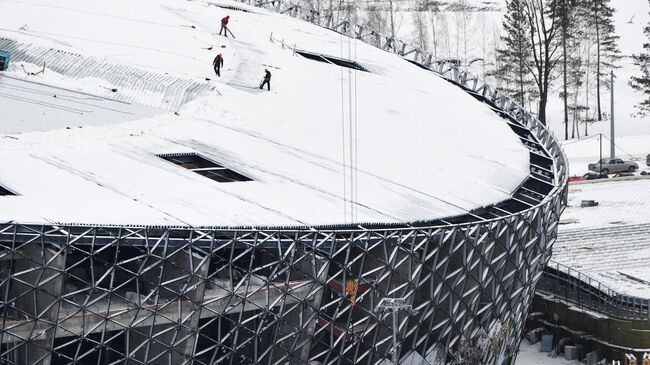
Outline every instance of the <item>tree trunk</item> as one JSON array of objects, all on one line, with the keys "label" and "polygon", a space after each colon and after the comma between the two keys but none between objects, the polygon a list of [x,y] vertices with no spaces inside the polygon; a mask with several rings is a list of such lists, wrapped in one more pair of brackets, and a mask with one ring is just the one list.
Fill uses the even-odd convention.
[{"label": "tree trunk", "polygon": [[585,130],[584,135],[588,137],[588,133],[589,113],[589,91],[590,93],[589,85],[590,63],[590,53],[588,48],[587,51],[587,56],[585,84],[585,94],[586,98],[585,113]]},{"label": "tree trunk", "polygon": [[595,20],[596,34],[597,50],[596,71],[597,79],[596,77],[597,87],[597,107],[598,121],[602,121],[601,101],[600,90],[600,80],[601,74],[600,70],[601,62],[601,48],[599,23],[598,14],[598,2],[595,2]]},{"label": "tree trunk", "polygon": [[540,122],[544,125],[546,125],[546,113],[547,97],[546,93],[542,93],[544,94],[540,94],[539,106],[538,111],[538,118]]},{"label": "tree trunk", "polygon": [[525,99],[524,82],[523,67],[524,66],[520,65],[519,70],[519,77],[520,97],[520,102],[522,107],[525,107]]},{"label": "tree trunk", "polygon": [[[567,31],[567,17],[566,0],[565,0],[563,4],[563,22],[562,26],[563,30],[562,35],[563,59],[563,96],[564,112],[565,134],[565,140],[568,140],[568,106],[567,97],[568,99],[567,91],[567,49],[566,45]],[[575,126],[573,129],[575,130]]]},{"label": "tree trunk", "polygon": [[391,38],[395,38],[394,18],[393,2],[392,0],[389,0],[390,12],[390,18],[391,34]]},{"label": "tree trunk", "polygon": [[577,106],[578,106],[579,82],[578,84],[577,81],[575,85],[574,106],[573,117],[574,123],[576,126],[576,130],[578,140],[580,137],[579,118],[579,114]]},{"label": "tree trunk", "polygon": [[438,60],[438,54],[437,43],[438,43],[434,17],[435,17],[435,13],[430,10],[429,15],[430,13],[430,19],[432,32],[433,52],[434,59]]}]

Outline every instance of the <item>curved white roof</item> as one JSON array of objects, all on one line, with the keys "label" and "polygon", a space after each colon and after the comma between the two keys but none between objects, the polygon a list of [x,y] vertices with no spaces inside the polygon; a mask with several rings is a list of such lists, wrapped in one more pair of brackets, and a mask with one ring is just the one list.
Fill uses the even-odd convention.
[{"label": "curved white roof", "polygon": [[[200,81],[213,77],[211,62],[217,51],[204,49],[214,44],[226,59],[222,78],[210,81],[217,91],[184,105],[176,114],[165,111],[137,120],[108,118],[100,124],[89,115],[73,123],[84,128],[62,129],[60,119],[50,129],[46,110],[41,128],[27,128],[21,133],[0,127],[0,184],[16,192],[18,196],[0,196],[0,220],[27,223],[71,223],[215,226],[315,225],[360,222],[394,223],[426,220],[456,215],[507,199],[529,173],[528,151],[500,117],[457,87],[396,56],[299,20],[249,7],[249,12],[228,10],[206,2],[161,0],[133,1],[62,0],[51,6],[48,0],[34,0],[29,3],[3,2],[0,37],[74,52],[88,57],[103,58],[116,65],[129,65]],[[156,154],[196,152],[252,179],[247,182],[219,183],[159,158]],[[370,72],[362,72],[306,59],[270,40],[271,36],[303,50],[355,60]],[[30,80],[107,95],[101,80],[77,79],[47,72]],[[230,26],[237,39],[215,36],[220,18],[230,13]],[[271,93],[257,89],[266,66],[273,73]],[[356,171],[349,168],[350,150],[356,153]],[[145,94],[157,91],[134,89],[116,93]],[[23,77],[15,64],[7,75]],[[0,98],[0,106],[17,101]],[[351,190],[357,193],[350,209]]]}]

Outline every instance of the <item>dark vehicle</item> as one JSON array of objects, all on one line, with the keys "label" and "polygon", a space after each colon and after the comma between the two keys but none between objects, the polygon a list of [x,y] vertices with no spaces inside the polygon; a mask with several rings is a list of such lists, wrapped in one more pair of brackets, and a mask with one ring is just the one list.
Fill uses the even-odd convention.
[{"label": "dark vehicle", "polygon": [[621,159],[616,158],[612,159],[607,158],[595,163],[591,163],[587,166],[590,171],[599,172],[605,174],[621,172],[635,172],[638,168],[638,164],[633,161],[624,161]]},{"label": "dark vehicle", "polygon": [[587,180],[605,179],[609,177],[607,176],[609,175],[605,174],[592,172],[589,172],[582,176]]},{"label": "dark vehicle", "polygon": [[594,200],[582,200],[580,206],[581,207],[583,208],[588,207],[595,207],[599,205],[600,204],[596,201]]}]

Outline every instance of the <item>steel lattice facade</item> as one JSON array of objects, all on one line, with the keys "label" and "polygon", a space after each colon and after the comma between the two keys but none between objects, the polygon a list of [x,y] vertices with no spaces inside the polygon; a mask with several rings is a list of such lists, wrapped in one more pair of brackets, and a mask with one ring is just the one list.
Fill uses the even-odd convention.
[{"label": "steel lattice facade", "polygon": [[[370,224],[333,227],[242,227],[126,227],[67,225],[36,226],[13,223],[0,225],[0,282],[2,325],[0,331],[0,360],[8,364],[376,364],[391,358],[393,329],[392,321],[375,312],[381,298],[405,298],[416,312],[399,314],[399,355],[402,360],[422,357],[442,363],[508,363],[514,356],[534,289],[550,256],[560,214],[566,205],[567,163],[556,139],[532,116],[511,99],[451,64],[426,62],[420,51],[405,52],[403,45],[401,55],[415,54],[413,62],[433,71],[467,91],[500,114],[531,152],[531,174],[511,199],[464,215],[436,221],[383,226]],[[395,51],[395,41],[372,32],[373,40],[385,49]],[[297,16],[304,13],[295,5],[285,11],[278,0],[275,10]],[[327,25],[341,33],[350,33],[350,24]]]},{"label": "steel lattice facade", "polygon": [[442,348],[446,362],[473,357],[490,364],[500,355],[511,355],[516,347],[534,287],[547,261],[554,232],[552,222],[557,222],[562,196],[557,195],[542,207],[511,217],[478,224],[440,227],[363,230],[205,230],[134,228],[2,226],[2,287],[3,301],[2,358],[6,363],[33,364],[38,362],[95,364],[112,363],[154,364],[273,363],[306,363],[313,359],[323,363],[375,363],[390,355],[392,329],[390,319],[380,320],[373,309],[383,297],[405,297],[418,313],[400,318],[401,355],[407,356],[412,349],[425,356]]}]

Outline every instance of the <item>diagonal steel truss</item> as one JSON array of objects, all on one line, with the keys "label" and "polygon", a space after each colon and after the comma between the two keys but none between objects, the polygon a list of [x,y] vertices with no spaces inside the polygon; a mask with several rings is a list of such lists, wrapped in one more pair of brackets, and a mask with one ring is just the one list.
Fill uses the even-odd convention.
[{"label": "diagonal steel truss", "polygon": [[[548,259],[554,227],[546,222],[557,222],[562,197],[558,194],[541,208],[505,219],[460,226],[369,230],[261,230],[126,228],[6,225],[0,229],[3,308],[0,357],[7,363],[163,364],[262,363],[375,363],[390,355],[392,327],[389,319],[381,320],[374,310],[380,299],[387,297],[404,297],[419,315],[399,317],[400,355],[404,357],[415,351],[422,357],[441,356],[447,361],[459,361],[472,356],[483,362],[493,362],[500,354],[513,354],[534,287]],[[461,353],[463,343],[477,350],[469,354]],[[483,347],[477,346],[480,339],[489,340]]]},{"label": "diagonal steel truss", "polygon": [[332,18],[279,0],[255,4],[286,13],[356,37],[403,56],[454,83],[498,112],[531,151],[531,174],[510,200],[459,217],[410,224],[321,227],[166,227],[0,224],[0,286],[2,324],[0,328],[0,359],[7,364],[377,364],[392,358],[393,323],[389,318],[380,318],[375,309],[382,298],[403,298],[414,310],[398,314],[399,358],[403,361],[425,360],[431,363],[509,363],[514,357],[534,288],[548,262],[561,212],[566,205],[567,165],[559,144],[538,120],[511,99],[451,64],[432,61],[430,57],[404,43],[362,29],[346,21],[335,25]]}]

